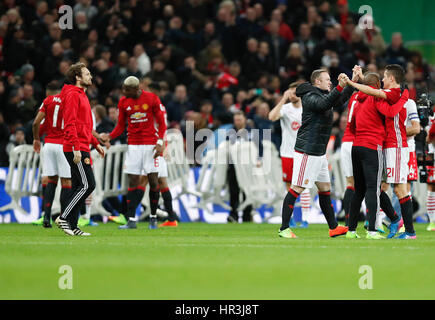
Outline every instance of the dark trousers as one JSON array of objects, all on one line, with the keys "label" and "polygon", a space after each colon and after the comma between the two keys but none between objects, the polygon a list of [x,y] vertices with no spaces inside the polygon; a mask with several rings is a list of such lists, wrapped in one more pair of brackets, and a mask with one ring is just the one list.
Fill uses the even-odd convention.
[{"label": "dark trousers", "polygon": [[79,217],[81,208],[84,204],[87,197],[92,193],[95,188],[95,180],[92,168],[90,162],[90,153],[81,151],[82,158],[80,162],[76,164],[72,161],[74,157],[73,152],[66,152],[64,153],[69,164],[70,165],[71,173],[72,186],[70,195],[66,202],[65,211],[61,214],[62,219],[66,219],[70,223],[71,229],[77,228],[77,224]]},{"label": "dark trousers", "polygon": [[[230,200],[230,205],[232,209],[230,214],[234,219],[238,220],[238,213],[237,209],[239,205],[240,201],[239,200],[240,190],[236,175],[235,168],[233,164],[228,164],[227,178],[229,186]],[[251,213],[252,209],[252,205],[248,205],[243,211],[243,221],[247,222],[252,221]],[[244,193],[243,194],[243,199],[247,199]]]},{"label": "dark trousers", "polygon": [[358,146],[352,146],[352,160],[355,188],[355,192],[350,207],[349,226],[349,230],[353,231],[356,230],[360,210],[362,201],[365,198],[366,205],[369,224],[369,231],[376,231],[375,224],[376,218],[376,214],[379,208],[380,185],[382,177],[383,157],[382,150],[380,147],[376,150]]}]

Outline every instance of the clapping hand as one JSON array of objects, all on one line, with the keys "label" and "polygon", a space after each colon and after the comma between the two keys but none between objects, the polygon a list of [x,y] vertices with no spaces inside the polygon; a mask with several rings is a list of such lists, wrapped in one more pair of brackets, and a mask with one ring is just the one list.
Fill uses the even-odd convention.
[{"label": "clapping hand", "polygon": [[353,82],[357,82],[359,80],[364,80],[364,75],[363,75],[361,66],[357,65],[356,64],[352,70],[353,72],[352,76],[352,80]]},{"label": "clapping hand", "polygon": [[347,75],[343,73],[341,73],[338,77],[339,84],[343,89],[348,83],[349,79]]}]

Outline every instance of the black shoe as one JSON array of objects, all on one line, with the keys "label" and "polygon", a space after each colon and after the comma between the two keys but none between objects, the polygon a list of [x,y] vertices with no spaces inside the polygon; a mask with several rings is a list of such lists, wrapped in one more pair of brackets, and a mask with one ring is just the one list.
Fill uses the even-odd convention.
[{"label": "black shoe", "polygon": [[43,227],[46,228],[52,228],[52,226],[50,222],[51,221],[48,221],[44,220],[43,223]]},{"label": "black shoe", "polygon": [[227,218],[227,222],[232,223],[238,223],[238,217],[236,217],[230,214]]},{"label": "black shoe", "polygon": [[137,228],[136,223],[135,221],[129,219],[127,223],[128,224],[123,225],[118,227],[118,229],[135,229]]}]

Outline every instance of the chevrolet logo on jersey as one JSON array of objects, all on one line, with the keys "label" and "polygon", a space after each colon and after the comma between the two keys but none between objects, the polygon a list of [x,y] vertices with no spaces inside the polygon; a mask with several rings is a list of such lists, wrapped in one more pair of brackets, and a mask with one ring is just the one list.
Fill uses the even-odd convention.
[{"label": "chevrolet logo on jersey", "polygon": [[136,112],[130,116],[130,118],[135,119],[137,120],[142,118],[146,116],[146,113]]}]

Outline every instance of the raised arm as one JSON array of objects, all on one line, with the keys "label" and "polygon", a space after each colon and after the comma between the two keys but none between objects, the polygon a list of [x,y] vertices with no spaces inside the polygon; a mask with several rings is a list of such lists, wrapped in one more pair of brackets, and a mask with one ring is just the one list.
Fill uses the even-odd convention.
[{"label": "raised arm", "polygon": [[112,140],[116,138],[122,134],[124,132],[126,124],[126,116],[124,108],[122,108],[122,105],[121,100],[118,104],[118,121],[116,126],[113,130],[109,135],[109,138]]},{"label": "raised arm", "polygon": [[358,90],[368,95],[383,99],[387,99],[387,96],[385,92],[381,90],[372,88],[372,87],[365,85],[357,83],[349,79],[348,84],[349,85]]},{"label": "raised arm", "polygon": [[270,121],[275,121],[279,120],[282,116],[281,113],[282,107],[288,100],[289,89],[285,91],[281,99],[275,107],[269,112],[269,116],[268,117]]}]

